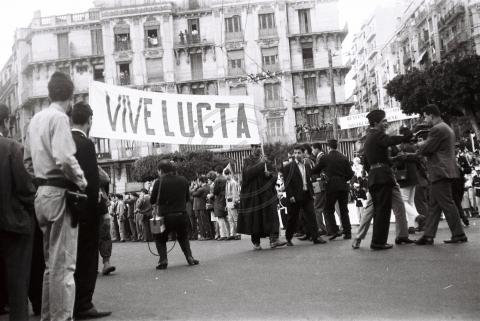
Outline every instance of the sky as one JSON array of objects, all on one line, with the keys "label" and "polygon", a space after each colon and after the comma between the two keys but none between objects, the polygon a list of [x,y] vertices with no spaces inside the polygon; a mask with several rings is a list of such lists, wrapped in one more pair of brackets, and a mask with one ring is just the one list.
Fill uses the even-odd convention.
[{"label": "sky", "polygon": [[[0,43],[3,43],[0,47],[0,67],[1,69],[11,54],[11,48],[13,44],[14,32],[16,28],[27,27],[31,21],[35,10],[41,10],[42,16],[58,15],[72,13],[77,13],[86,11],[93,6],[93,1],[89,0],[77,0],[73,1],[57,0],[17,0],[13,1],[8,1],[8,7],[4,6],[0,12]],[[348,23],[349,29],[349,33],[343,47],[345,52],[350,49],[352,36],[359,31],[362,24],[368,17],[377,3],[383,2],[392,0],[340,0],[339,5],[341,18]]]}]

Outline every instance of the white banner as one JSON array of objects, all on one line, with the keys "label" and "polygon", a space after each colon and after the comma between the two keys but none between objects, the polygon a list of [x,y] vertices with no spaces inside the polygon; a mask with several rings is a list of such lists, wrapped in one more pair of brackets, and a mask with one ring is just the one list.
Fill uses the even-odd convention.
[{"label": "white banner", "polygon": [[[366,117],[368,113],[363,113],[359,114],[356,114],[338,118],[338,123],[342,129],[348,129],[369,126],[368,120]],[[420,117],[416,114],[412,115],[407,115],[402,112],[400,108],[385,108],[386,117],[388,122],[398,121],[408,119],[416,118]]]},{"label": "white banner", "polygon": [[252,97],[244,96],[187,95],[152,92],[136,90],[124,87],[109,85],[99,82],[92,82],[89,89],[89,102],[93,111],[93,123],[90,134],[94,137],[131,140],[172,144],[221,145],[238,145],[261,144],[254,106]]}]

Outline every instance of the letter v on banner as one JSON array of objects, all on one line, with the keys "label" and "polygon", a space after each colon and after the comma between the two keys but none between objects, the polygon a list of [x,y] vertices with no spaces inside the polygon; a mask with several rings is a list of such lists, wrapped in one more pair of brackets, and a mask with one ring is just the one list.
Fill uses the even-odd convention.
[{"label": "letter v on banner", "polygon": [[89,102],[94,114],[92,126],[90,133],[91,137],[128,140],[172,144],[205,145],[257,145],[261,144],[260,134],[252,97],[244,96],[190,95],[163,93],[137,90],[121,86],[116,86],[98,82],[91,82],[89,89]]}]

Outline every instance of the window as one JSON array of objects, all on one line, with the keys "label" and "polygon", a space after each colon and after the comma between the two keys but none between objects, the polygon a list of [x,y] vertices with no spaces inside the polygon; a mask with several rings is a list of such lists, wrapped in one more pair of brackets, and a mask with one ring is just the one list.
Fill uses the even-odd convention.
[{"label": "window", "polygon": [[305,99],[305,100],[307,104],[316,104],[317,102],[316,80],[316,78],[314,77],[310,77],[308,78],[304,78]]},{"label": "window", "polygon": [[196,43],[200,42],[200,36],[199,19],[188,19],[188,33],[186,37],[187,37],[187,43]]},{"label": "window", "polygon": [[302,45],[302,51],[303,63],[304,69],[314,68],[313,54],[312,43],[307,43]]},{"label": "window", "polygon": [[130,50],[130,35],[129,33],[126,33],[122,34],[115,34],[115,50],[118,51],[123,51]]},{"label": "window", "polygon": [[192,80],[204,79],[203,78],[203,68],[202,53],[192,53],[190,56],[190,62],[191,68]]},{"label": "window", "polygon": [[242,31],[241,26],[241,17],[236,15],[236,16],[231,17],[229,18],[225,18],[225,22],[226,32],[229,33],[241,32]]},{"label": "window", "polygon": [[192,88],[192,94],[195,95],[205,95],[205,88],[203,87],[198,87],[196,88]]},{"label": "window", "polygon": [[198,9],[200,8],[198,0],[188,0],[188,3],[189,9]]},{"label": "window", "polygon": [[147,78],[149,83],[152,82],[162,82],[163,80],[163,62],[162,58],[157,58],[153,59],[147,59],[146,62]]},{"label": "window", "polygon": [[243,50],[236,50],[232,51],[228,51],[228,73],[230,76],[234,76],[244,74],[244,54]]},{"label": "window", "polygon": [[145,30],[146,47],[148,48],[152,48],[159,47],[160,45],[159,35],[159,31],[158,28],[150,27],[149,28]]},{"label": "window", "polygon": [[307,124],[311,127],[318,127],[320,123],[319,120],[319,116],[318,109],[314,111],[310,110],[307,111]]},{"label": "window", "polygon": [[94,80],[96,81],[105,82],[104,71],[104,65],[102,64],[97,64],[99,65],[94,65],[93,68]]},{"label": "window", "polygon": [[68,33],[62,33],[57,35],[58,51],[58,55],[60,59],[65,58],[69,58],[70,56],[69,44]]},{"label": "window", "polygon": [[93,55],[103,55],[103,44],[102,29],[93,29],[95,30],[91,30],[92,54]]},{"label": "window", "polygon": [[272,71],[277,71],[279,70],[278,59],[278,50],[277,46],[272,48],[268,48],[262,49],[262,59],[263,67],[265,70]]},{"label": "window", "polygon": [[298,11],[299,19],[300,33],[307,33],[311,32],[310,19],[310,9],[303,9]]},{"label": "window", "polygon": [[110,158],[110,143],[109,139],[101,138],[94,138],[95,149],[97,156],[97,158]]},{"label": "window", "polygon": [[230,40],[242,40],[243,36],[242,34],[241,21],[241,17],[236,15],[229,18],[225,18],[225,36],[227,41]]},{"label": "window", "polygon": [[273,118],[271,119],[267,119],[267,121],[268,133],[270,137],[280,137],[284,135],[284,123],[283,118]]},{"label": "window", "polygon": [[280,86],[277,82],[273,84],[266,84],[264,85],[265,97],[265,107],[268,108],[277,108],[281,106],[280,91]]},{"label": "window", "polygon": [[121,86],[128,85],[130,85],[130,73],[131,75],[130,68],[130,64],[128,63],[122,63],[120,64],[119,65],[119,82]]},{"label": "window", "polygon": [[276,31],[275,18],[274,13],[270,13],[266,14],[259,14],[259,35],[262,39],[262,37],[266,37],[277,36]]},{"label": "window", "polygon": [[126,176],[126,181],[129,182],[133,182],[133,164],[125,164]]},{"label": "window", "polygon": [[247,91],[246,86],[240,86],[232,87],[231,85],[230,90],[230,95],[235,96],[245,96],[247,95]]}]

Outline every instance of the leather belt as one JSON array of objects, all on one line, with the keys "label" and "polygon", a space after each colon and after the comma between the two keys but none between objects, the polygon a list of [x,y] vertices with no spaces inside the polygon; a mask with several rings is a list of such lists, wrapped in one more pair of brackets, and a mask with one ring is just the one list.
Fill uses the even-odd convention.
[{"label": "leather belt", "polygon": [[36,186],[52,186],[60,188],[64,188],[70,190],[78,190],[78,189],[77,185],[70,181],[64,178],[48,178],[50,179],[35,178],[33,181]]},{"label": "leather belt", "polygon": [[376,164],[372,164],[370,167],[370,169],[376,169],[380,168],[385,167],[389,168],[390,166],[388,164],[382,163],[374,163]]}]

